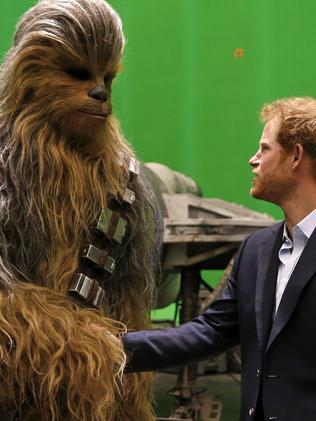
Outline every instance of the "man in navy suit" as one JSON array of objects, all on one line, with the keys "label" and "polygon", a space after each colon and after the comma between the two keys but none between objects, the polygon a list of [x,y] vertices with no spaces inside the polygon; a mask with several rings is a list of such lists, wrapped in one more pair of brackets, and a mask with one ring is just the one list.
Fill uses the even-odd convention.
[{"label": "man in navy suit", "polygon": [[284,211],[285,221],[252,234],[242,243],[235,260],[232,272],[222,296],[199,317],[179,327],[160,331],[131,332],[124,336],[123,341],[128,357],[128,369],[132,371],[156,370],[164,367],[184,365],[207,357],[240,343],[242,363],[241,408],[240,420],[245,421],[275,420],[280,421],[316,421],[316,229],[316,134],[316,100],[309,98],[289,98],[264,106],[261,116],[265,125],[257,153],[249,161],[254,173],[251,190],[252,197],[275,203]]}]

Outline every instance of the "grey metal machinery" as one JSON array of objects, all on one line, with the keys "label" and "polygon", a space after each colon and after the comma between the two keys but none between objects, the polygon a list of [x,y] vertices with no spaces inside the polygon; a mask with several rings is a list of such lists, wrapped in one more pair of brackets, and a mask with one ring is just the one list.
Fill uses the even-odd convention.
[{"label": "grey metal machinery", "polygon": [[[152,187],[162,216],[162,222],[160,232],[163,243],[162,259],[162,279],[158,288],[156,308],[162,308],[173,302],[178,302],[180,306],[179,322],[183,323],[190,320],[206,308],[218,294],[220,290],[225,284],[225,278],[230,268],[232,259],[241,242],[247,235],[256,230],[274,224],[275,220],[267,215],[253,211],[242,206],[219,199],[202,197],[200,189],[192,179],[170,169],[162,164],[152,163],[146,163],[144,169],[145,175]],[[177,401],[174,409],[168,418],[157,418],[161,421],[165,420],[174,421],[178,420],[197,421],[219,421],[221,413],[221,403],[214,400],[211,395],[201,393],[195,386],[195,381],[197,377],[197,365],[178,369],[178,382],[171,392]],[[201,270],[227,269],[217,288],[213,291],[201,277]],[[201,300],[202,289],[205,293]]]}]

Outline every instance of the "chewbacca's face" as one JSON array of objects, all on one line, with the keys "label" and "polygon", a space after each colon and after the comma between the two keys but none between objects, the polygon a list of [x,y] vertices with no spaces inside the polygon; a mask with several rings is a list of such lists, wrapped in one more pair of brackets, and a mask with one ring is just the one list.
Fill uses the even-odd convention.
[{"label": "chewbacca's face", "polygon": [[105,120],[105,119],[111,112],[111,88],[112,82],[116,75],[117,69],[107,66],[100,70],[86,64],[70,64],[66,70],[64,77],[69,79],[69,85],[73,87],[74,100],[76,97],[77,106],[74,111],[74,116],[81,118],[86,118],[90,117],[90,122],[96,124]]},{"label": "chewbacca's face", "polygon": [[15,38],[13,80],[18,80],[18,87],[15,97],[16,110],[23,113],[34,114],[39,122],[48,124],[62,132],[71,143],[81,145],[102,142],[102,138],[112,111],[111,104],[111,92],[112,82],[118,71],[124,40],[120,19],[109,5],[103,0],[43,0],[26,14],[20,23]]},{"label": "chewbacca's face", "polygon": [[60,69],[56,69],[54,78],[51,82],[56,96],[54,102],[63,103],[61,109],[57,110],[52,109],[51,117],[52,122],[60,126],[63,132],[71,137],[80,138],[83,136],[86,138],[95,137],[101,130],[105,128],[107,119],[112,113],[111,97],[112,89],[112,83],[118,71],[119,63],[111,61],[103,63],[96,63],[85,61],[77,61],[69,58],[60,62]]}]

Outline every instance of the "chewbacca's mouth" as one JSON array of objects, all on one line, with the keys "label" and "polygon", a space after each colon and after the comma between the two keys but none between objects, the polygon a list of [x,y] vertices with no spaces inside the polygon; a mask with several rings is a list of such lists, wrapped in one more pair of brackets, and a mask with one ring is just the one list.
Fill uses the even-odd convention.
[{"label": "chewbacca's mouth", "polygon": [[103,111],[90,110],[80,109],[79,112],[93,117],[100,118],[104,118],[108,117],[111,113],[111,110],[105,111],[107,112]]}]

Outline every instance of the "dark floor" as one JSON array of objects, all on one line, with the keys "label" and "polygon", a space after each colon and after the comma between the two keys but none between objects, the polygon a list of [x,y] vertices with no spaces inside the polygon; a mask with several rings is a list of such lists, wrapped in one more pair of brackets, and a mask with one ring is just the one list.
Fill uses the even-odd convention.
[{"label": "dark floor", "polygon": [[[238,421],[239,413],[240,384],[239,386],[240,376],[235,374],[210,374],[198,377],[197,386],[203,387],[220,399],[223,405],[220,421]],[[168,417],[173,407],[175,399],[167,395],[168,390],[176,383],[177,376],[174,374],[159,373],[156,378],[155,386],[156,414],[160,417]]]}]

